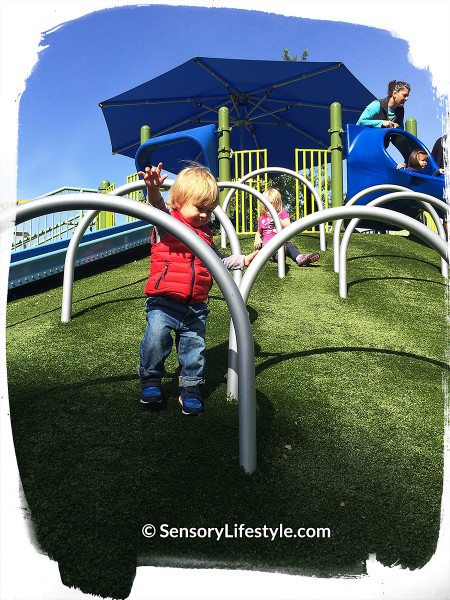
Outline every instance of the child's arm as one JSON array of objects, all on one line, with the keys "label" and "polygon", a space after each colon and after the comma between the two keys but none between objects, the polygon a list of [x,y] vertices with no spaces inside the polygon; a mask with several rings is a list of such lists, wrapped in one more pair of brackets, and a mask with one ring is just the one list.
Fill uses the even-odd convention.
[{"label": "child's arm", "polygon": [[241,270],[249,265],[257,254],[258,254],[258,250],[255,251],[247,255],[227,255],[221,252],[217,246],[213,242],[212,248],[222,261],[227,269],[232,270]]},{"label": "child's arm", "polygon": [[433,175],[434,176],[440,176],[445,174],[445,172],[443,168],[440,168],[434,172]]},{"label": "child's arm", "polygon": [[279,214],[280,222],[280,223],[283,229],[284,228],[286,227],[291,223],[289,214],[283,209]]},{"label": "child's arm", "polygon": [[254,244],[254,248],[258,250],[259,249],[261,248],[262,244],[262,236],[259,230],[258,230],[255,235]]},{"label": "child's arm", "polygon": [[245,267],[248,267],[249,265],[258,253],[258,250],[255,251],[245,256],[244,257],[244,263]]},{"label": "child's arm", "polygon": [[257,227],[257,231],[255,235],[254,246],[254,248],[258,250],[262,248],[263,242],[263,230],[261,224],[261,215],[258,219]]},{"label": "child's arm", "polygon": [[147,199],[149,203],[157,208],[163,208],[160,202],[165,203],[160,192],[160,187],[167,178],[168,174],[162,175],[161,174],[163,164],[159,163],[157,167],[146,167],[144,171],[139,171],[138,173],[143,179],[146,185],[147,195]]}]

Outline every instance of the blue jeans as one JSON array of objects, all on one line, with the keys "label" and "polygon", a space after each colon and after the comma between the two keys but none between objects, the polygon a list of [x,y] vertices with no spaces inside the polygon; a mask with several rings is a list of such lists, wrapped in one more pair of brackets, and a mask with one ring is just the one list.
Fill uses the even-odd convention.
[{"label": "blue jeans", "polygon": [[149,296],[146,301],[145,308],[147,312],[147,325],[140,347],[140,359],[139,374],[143,388],[148,386],[157,384],[166,373],[164,365],[167,358],[172,351],[173,341],[171,331],[175,331],[175,344],[181,369],[179,379],[180,387],[204,385],[205,359],[204,355],[206,347],[205,337],[206,329],[206,320],[209,310],[205,303],[199,303],[192,305],[185,305],[163,296]]}]

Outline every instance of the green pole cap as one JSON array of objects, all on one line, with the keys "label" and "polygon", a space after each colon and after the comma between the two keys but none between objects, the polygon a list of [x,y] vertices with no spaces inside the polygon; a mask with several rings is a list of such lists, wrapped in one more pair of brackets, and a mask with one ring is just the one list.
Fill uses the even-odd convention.
[{"label": "green pole cap", "polygon": [[99,186],[99,191],[103,192],[110,187],[111,184],[110,183],[108,180],[102,180]]}]

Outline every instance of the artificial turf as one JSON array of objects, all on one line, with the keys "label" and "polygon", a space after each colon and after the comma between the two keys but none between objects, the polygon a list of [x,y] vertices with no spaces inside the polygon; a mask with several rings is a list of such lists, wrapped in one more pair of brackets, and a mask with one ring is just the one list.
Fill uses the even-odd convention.
[{"label": "artificial turf", "polygon": [[[276,263],[268,262],[256,280],[247,304],[255,342],[258,454],[258,473],[249,476],[239,467],[237,402],[226,398],[226,384],[229,314],[218,286],[212,288],[208,326],[206,413],[198,418],[182,417],[178,401],[176,353],[167,360],[169,375],[162,385],[167,404],[161,412],[146,411],[139,405],[138,354],[145,323],[143,290],[149,258],[140,256],[125,264],[109,263],[106,271],[91,271],[75,282],[72,321],[60,323],[61,287],[46,286],[10,295],[7,316],[7,359],[12,428],[22,484],[36,540],[43,553],[58,561],[63,583],[97,595],[124,598],[130,593],[136,565],[242,568],[326,576],[363,575],[368,555],[375,553],[379,561],[414,569],[424,566],[435,550],[439,529],[443,466],[444,399],[443,381],[447,373],[446,289],[436,253],[413,239],[399,236],[354,234],[349,250],[349,298],[340,300],[330,245],[317,264],[302,269],[289,262],[285,280],[278,279]],[[230,538],[226,539],[144,537],[140,531],[145,523],[182,528],[202,528],[240,525],[329,528],[332,537],[299,539]],[[303,252],[318,250],[318,235],[304,234],[293,239]],[[250,252],[253,240],[243,237],[241,246]]]}]

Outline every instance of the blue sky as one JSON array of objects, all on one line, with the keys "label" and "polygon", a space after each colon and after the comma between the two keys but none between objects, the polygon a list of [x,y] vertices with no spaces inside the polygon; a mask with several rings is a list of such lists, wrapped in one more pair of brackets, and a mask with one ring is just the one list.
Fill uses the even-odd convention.
[{"label": "blue sky", "polygon": [[307,48],[309,61],[342,62],[377,97],[385,97],[388,80],[395,79],[408,81],[413,89],[406,108],[406,116],[417,118],[419,137],[430,149],[442,130],[440,102],[434,97],[430,71],[413,67],[408,58],[408,42],[393,36],[390,32],[367,26],[276,15],[264,12],[234,9],[155,5],[117,7],[99,11],[73,20],[43,35],[39,60],[28,79],[19,106],[18,199],[35,197],[62,186],[78,186],[96,189],[103,178],[119,185],[126,182],[126,176],[134,171],[133,160],[119,155],[112,156],[109,136],[99,103],[165,72],[195,56],[281,60],[284,48],[299,56]]},{"label": "blue sky", "polygon": [[[130,0],[0,0],[0,74],[1,78],[0,145],[0,212],[17,199],[34,197],[68,184],[96,188],[104,177],[120,186],[135,168],[132,159],[112,155],[107,129],[98,103],[158,75],[195,56],[207,56],[278,60],[286,47],[294,55],[308,49],[310,61],[341,61],[377,97],[384,97],[389,79],[402,79],[411,82],[412,91],[405,115],[417,118],[420,138],[429,148],[442,131],[441,116],[443,110],[438,95],[449,93],[449,32],[450,14],[448,0],[373,0],[357,1],[297,0],[229,0],[167,1],[151,6],[142,0],[140,8]],[[430,563],[421,573],[385,568],[373,561],[364,580],[314,580],[284,575],[237,572],[205,572],[164,569],[151,570],[150,577],[139,567],[130,600],[149,598],[182,599],[242,598],[265,600],[280,598],[311,600],[339,598],[350,600],[376,600],[380,598],[418,600],[443,598],[442,575],[448,592],[448,554],[440,561]],[[61,585],[57,564],[38,554],[29,542],[18,495],[18,482],[9,422],[4,351],[4,330],[7,268],[0,269],[2,295],[0,309],[1,475],[1,545],[1,598],[82,599],[85,595]],[[0,230],[0,243],[5,266],[9,260],[10,239]]]}]

